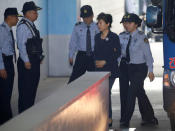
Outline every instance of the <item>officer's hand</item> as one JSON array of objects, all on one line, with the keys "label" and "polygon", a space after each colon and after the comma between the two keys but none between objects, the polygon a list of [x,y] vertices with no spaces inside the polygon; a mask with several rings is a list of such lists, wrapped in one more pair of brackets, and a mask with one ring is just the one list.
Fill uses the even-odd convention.
[{"label": "officer's hand", "polygon": [[148,76],[150,80],[151,83],[153,81],[155,77],[153,72],[149,72]]},{"label": "officer's hand", "polygon": [[96,67],[99,68],[103,68],[106,63],[106,61],[104,60],[97,60],[96,62],[95,60]]},{"label": "officer's hand", "polygon": [[0,70],[0,77],[3,79],[7,79],[7,73],[5,69],[1,69],[3,70]]},{"label": "officer's hand", "polygon": [[26,62],[25,64],[25,68],[29,70],[31,69],[31,63],[30,62]]},{"label": "officer's hand", "polygon": [[69,63],[72,67],[73,63],[73,58],[69,58]]}]

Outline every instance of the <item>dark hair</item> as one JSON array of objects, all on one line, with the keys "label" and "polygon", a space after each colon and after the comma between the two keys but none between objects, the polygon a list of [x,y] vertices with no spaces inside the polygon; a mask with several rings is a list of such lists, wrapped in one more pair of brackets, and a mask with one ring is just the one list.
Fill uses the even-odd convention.
[{"label": "dark hair", "polygon": [[25,16],[27,11],[23,11],[22,14],[23,12],[23,16]]},{"label": "dark hair", "polygon": [[142,22],[141,18],[140,20],[137,21],[139,22],[135,22],[138,26],[139,28],[141,26]]},{"label": "dark hair", "polygon": [[102,13],[99,14],[97,18],[98,22],[99,20],[103,20],[106,24],[109,24],[109,29],[110,29],[113,21],[112,16],[111,14],[106,14],[102,12]]},{"label": "dark hair", "polygon": [[4,15],[4,20],[6,20],[8,16],[9,15]]}]

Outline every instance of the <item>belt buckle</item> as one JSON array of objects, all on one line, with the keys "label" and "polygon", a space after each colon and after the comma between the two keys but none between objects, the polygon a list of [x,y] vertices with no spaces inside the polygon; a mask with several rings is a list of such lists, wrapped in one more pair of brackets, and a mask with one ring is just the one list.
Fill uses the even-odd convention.
[{"label": "belt buckle", "polygon": [[87,57],[88,56],[92,56],[92,52],[86,52]]}]

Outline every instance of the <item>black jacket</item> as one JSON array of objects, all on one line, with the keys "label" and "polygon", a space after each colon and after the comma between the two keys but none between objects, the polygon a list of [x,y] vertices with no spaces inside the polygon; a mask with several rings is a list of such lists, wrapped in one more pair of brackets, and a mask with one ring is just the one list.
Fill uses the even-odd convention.
[{"label": "black jacket", "polygon": [[106,39],[101,39],[101,33],[99,33],[95,36],[95,40],[94,55],[94,59],[97,60],[105,60],[106,62],[105,66],[102,68],[96,68],[96,71],[109,71],[111,72],[111,76],[114,77],[118,77],[119,75],[118,61],[117,63],[118,56],[119,58],[121,54],[121,50],[120,43],[118,35],[110,31],[107,36]]}]

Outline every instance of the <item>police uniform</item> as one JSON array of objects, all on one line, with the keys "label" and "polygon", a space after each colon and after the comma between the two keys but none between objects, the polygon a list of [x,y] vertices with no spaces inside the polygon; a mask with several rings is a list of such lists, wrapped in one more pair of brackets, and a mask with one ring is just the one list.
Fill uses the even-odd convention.
[{"label": "police uniform", "polygon": [[[42,40],[40,37],[39,31],[36,28],[33,22],[28,19],[25,17],[23,17],[17,26],[17,43],[19,51],[19,56],[17,64],[18,70],[18,82],[19,98],[18,103],[19,113],[20,113],[29,108],[33,105],[35,100],[37,89],[39,83],[40,75],[40,65],[42,54],[42,49],[41,43],[42,45]],[[23,7],[23,11],[22,11],[25,15],[25,12],[32,10],[40,10],[41,8],[36,6],[34,2],[26,2]],[[26,62],[30,62],[31,64],[31,69],[27,69],[25,68],[25,64]],[[34,47],[35,45],[39,45],[39,47]],[[38,50],[34,51],[34,49],[35,48]]]},{"label": "police uniform", "polygon": [[[120,73],[119,81],[120,87],[120,95],[121,111],[121,117],[120,122],[122,122],[124,118],[124,115],[127,103],[127,99],[129,86],[129,81],[128,66],[128,62],[126,60],[126,50],[129,40],[130,33],[126,31],[123,31],[123,32],[119,34],[119,36],[121,47],[121,55],[119,60],[117,61],[120,61],[120,67],[119,65]],[[120,23],[121,23],[125,22],[126,18],[127,20],[128,14],[125,14],[122,19]],[[139,100],[138,103],[140,112],[142,112],[142,109],[144,108],[142,108]]]},{"label": "police uniform", "polygon": [[[75,26],[72,33],[71,39],[69,45],[69,58],[73,59],[74,54],[77,52],[75,63],[73,67],[73,70],[68,83],[69,83],[76,79],[82,75],[87,71],[93,71],[95,70],[94,59],[93,60],[94,53],[93,55],[94,47],[94,39],[95,35],[99,32],[97,25],[95,22],[93,22],[89,25],[88,25],[84,22],[77,22]],[[93,15],[92,9],[90,6],[86,5],[81,8],[81,16],[82,18],[89,17]],[[89,31],[89,36],[88,34]],[[88,45],[89,44],[91,45]]]},{"label": "police uniform", "polygon": [[[139,105],[141,116],[142,114],[142,119],[145,123],[147,122],[153,124],[158,124],[158,122],[154,115],[154,112],[149,100],[145,92],[144,87],[144,81],[148,73],[148,71],[151,72],[153,72],[153,59],[150,48],[148,40],[144,33],[138,30],[137,30],[134,32],[130,33],[129,41],[127,46],[126,49],[128,48],[129,56],[128,58],[127,53],[128,55],[127,50],[126,53],[126,57],[128,64],[128,72],[130,84],[130,86],[128,90],[127,103],[127,104],[124,116],[124,125],[129,125],[129,121],[130,121],[134,111],[135,106],[136,96],[138,99]],[[129,19],[125,21],[133,22],[137,23],[139,21],[141,22],[139,18],[134,14],[130,14],[130,18],[127,18]]]},{"label": "police uniform", "polygon": [[106,62],[106,63],[103,68],[97,68],[96,66],[96,71],[109,71],[111,72],[111,76],[109,78],[109,118],[112,119],[112,115],[111,100],[111,91],[113,84],[115,80],[115,78],[119,77],[119,72],[118,63],[117,59],[119,58],[121,54],[121,50],[120,43],[118,35],[110,31],[107,36],[106,39],[101,39],[101,33],[98,33],[95,37],[95,42],[94,55],[94,59],[97,60],[105,60]]},{"label": "police uniform", "polygon": [[[1,104],[0,111],[0,125],[12,118],[12,113],[11,106],[10,101],[11,103],[11,97],[13,88],[14,78],[14,68],[13,57],[15,54],[15,43],[13,33],[11,27],[4,21],[0,26],[0,70],[5,70],[7,73],[7,77],[8,78],[4,79],[0,77],[0,106]],[[4,17],[15,15],[18,16],[18,13],[16,8],[8,8],[5,10]]]}]

